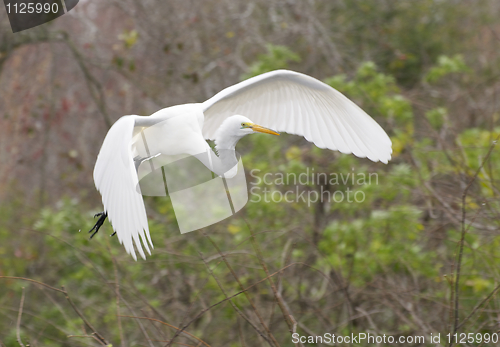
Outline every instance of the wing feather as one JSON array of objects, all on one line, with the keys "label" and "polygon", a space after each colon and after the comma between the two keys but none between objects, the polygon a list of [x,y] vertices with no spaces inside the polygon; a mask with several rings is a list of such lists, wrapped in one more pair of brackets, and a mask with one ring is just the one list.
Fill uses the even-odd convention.
[{"label": "wing feather", "polygon": [[217,129],[227,117],[237,114],[241,114],[248,117],[259,124],[280,131],[303,136],[309,141],[322,148],[327,148],[345,153],[352,153],[359,157],[366,157],[373,161],[381,161],[386,163],[390,160],[392,152],[392,144],[390,139],[382,128],[367,114],[359,107],[335,89],[312,77],[296,72],[284,70],[277,70],[254,77],[227,88],[223,90],[202,104],[205,117],[203,132],[204,138],[213,139]]},{"label": "wing feather", "polygon": [[117,234],[119,240],[124,246],[127,252],[137,259],[134,248],[134,244],[141,257],[145,259],[144,246],[147,252],[151,254],[148,243],[153,247],[149,231],[146,212],[143,199],[138,184],[138,179],[131,152],[132,138],[135,122],[137,116],[123,116],[110,129],[105,138],[97,159],[93,174],[96,187],[101,194],[104,208],[113,227]]}]

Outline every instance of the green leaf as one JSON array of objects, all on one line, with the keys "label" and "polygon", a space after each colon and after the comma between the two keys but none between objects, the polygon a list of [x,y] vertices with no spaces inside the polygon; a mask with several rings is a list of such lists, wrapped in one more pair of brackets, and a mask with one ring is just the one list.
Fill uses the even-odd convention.
[{"label": "green leaf", "polygon": [[259,55],[257,59],[254,63],[250,65],[249,72],[241,76],[242,80],[259,75],[263,73],[268,72],[279,69],[287,69],[290,62],[300,62],[300,56],[295,53],[286,46],[269,44],[266,47],[268,52],[265,54]]}]

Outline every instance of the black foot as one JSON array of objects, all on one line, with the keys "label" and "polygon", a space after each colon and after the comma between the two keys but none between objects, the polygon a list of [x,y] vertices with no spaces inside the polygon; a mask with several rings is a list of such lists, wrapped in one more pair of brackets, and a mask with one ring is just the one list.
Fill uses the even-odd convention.
[{"label": "black foot", "polygon": [[92,239],[99,230],[100,228],[103,224],[107,217],[107,213],[105,212],[101,212],[94,215],[94,219],[95,218],[99,216],[99,218],[96,223],[89,232],[90,234],[93,230],[94,231],[90,237],[89,239]]}]

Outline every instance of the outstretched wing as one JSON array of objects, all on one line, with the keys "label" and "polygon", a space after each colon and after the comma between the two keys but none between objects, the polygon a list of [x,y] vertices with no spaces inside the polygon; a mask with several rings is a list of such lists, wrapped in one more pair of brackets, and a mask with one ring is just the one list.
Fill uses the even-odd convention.
[{"label": "outstretched wing", "polygon": [[141,256],[145,259],[145,254],[141,245],[140,238],[147,251],[151,254],[147,241],[153,247],[149,232],[146,211],[138,183],[138,179],[131,151],[132,139],[136,116],[123,116],[111,128],[105,138],[97,159],[93,175],[96,188],[101,193],[103,205],[114,230],[117,234],[119,240],[124,246],[127,252],[137,260],[132,240],[134,240],[135,245]]},{"label": "outstretched wing", "polygon": [[254,77],[227,88],[223,90],[202,104],[205,116],[203,135],[208,139],[213,139],[217,129],[226,118],[236,114],[244,115],[256,123],[279,131],[303,136],[318,147],[338,150],[343,153],[352,153],[359,157],[366,157],[373,161],[380,161],[386,163],[390,160],[392,152],[391,140],[379,124],[375,121],[359,107],[338,91],[324,83],[312,77],[296,72],[285,70],[277,70]]}]

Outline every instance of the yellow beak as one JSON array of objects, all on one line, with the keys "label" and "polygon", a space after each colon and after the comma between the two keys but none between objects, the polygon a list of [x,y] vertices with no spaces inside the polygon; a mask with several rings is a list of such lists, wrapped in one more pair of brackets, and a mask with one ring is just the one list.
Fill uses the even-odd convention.
[{"label": "yellow beak", "polygon": [[275,135],[279,136],[280,134],[277,132],[268,128],[256,124],[252,124],[250,127],[253,131],[263,133]]}]

